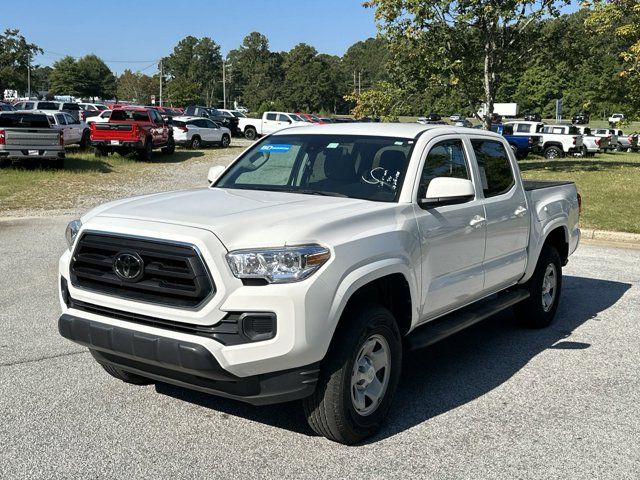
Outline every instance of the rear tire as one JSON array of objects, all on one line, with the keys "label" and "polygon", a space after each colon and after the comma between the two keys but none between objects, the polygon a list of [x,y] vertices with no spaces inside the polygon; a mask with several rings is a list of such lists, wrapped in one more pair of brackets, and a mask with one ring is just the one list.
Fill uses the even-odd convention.
[{"label": "rear tire", "polygon": [[110,375],[126,383],[137,385],[148,385],[153,383],[153,381],[144,377],[131,373],[110,365],[105,365],[101,364],[102,368]]},{"label": "rear tire", "polygon": [[106,157],[108,154],[108,152],[104,149],[100,147],[96,147],[94,153],[96,157]]},{"label": "rear tire", "polygon": [[225,148],[229,147],[231,140],[229,135],[225,134],[223,134],[220,144],[221,148]]},{"label": "rear tire", "polygon": [[555,247],[546,244],[542,250],[532,277],[522,286],[530,292],[529,298],[518,304],[515,309],[517,317],[525,325],[531,328],[544,328],[551,324],[558,308],[562,285],[562,268],[560,255]]},{"label": "rear tire", "polygon": [[249,128],[246,128],[244,134],[246,139],[251,140],[253,140],[257,137],[257,133],[255,129],[251,127],[247,127]]},{"label": "rear tire", "polygon": [[81,140],[79,145],[81,150],[85,150],[89,147],[91,143],[90,136],[90,132],[89,130],[85,130],[82,135]]},{"label": "rear tire", "polygon": [[152,156],[152,151],[153,147],[152,142],[149,138],[145,142],[143,149],[141,149],[137,151],[137,155],[140,160],[146,161],[150,161]]},{"label": "rear tire", "polygon": [[559,147],[553,146],[549,146],[551,147],[547,147],[544,151],[544,157],[547,159],[553,159],[562,158],[563,156],[563,152]]},{"label": "rear tire", "polygon": [[317,433],[333,441],[345,444],[354,444],[372,435],[378,431],[390,407],[400,376],[402,361],[402,343],[399,329],[391,312],[381,306],[363,306],[345,312],[345,324],[336,333],[328,353],[323,362],[317,386],[313,394],[303,400],[303,406],[310,427]]},{"label": "rear tire", "polygon": [[65,165],[65,158],[57,158],[53,160],[51,160],[50,164],[53,169],[64,169]]},{"label": "rear tire", "polygon": [[174,153],[175,151],[175,142],[173,138],[174,137],[170,137],[166,146],[161,149],[161,152],[164,154],[170,155]]}]

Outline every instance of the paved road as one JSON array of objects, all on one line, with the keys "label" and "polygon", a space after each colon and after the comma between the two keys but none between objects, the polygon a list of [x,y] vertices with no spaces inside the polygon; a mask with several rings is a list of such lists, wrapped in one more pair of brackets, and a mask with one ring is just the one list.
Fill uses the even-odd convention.
[{"label": "paved road", "polygon": [[541,332],[519,329],[511,314],[503,314],[416,355],[404,375],[390,419],[381,433],[365,445],[347,448],[312,435],[297,404],[257,408],[164,385],[140,387],[128,386],[106,375],[85,350],[57,335],[56,267],[58,255],[64,247],[63,229],[67,219],[53,218],[0,224],[0,478],[352,478],[613,478],[640,478],[640,346],[639,307],[640,251],[583,245],[565,270],[565,288],[555,325]]}]

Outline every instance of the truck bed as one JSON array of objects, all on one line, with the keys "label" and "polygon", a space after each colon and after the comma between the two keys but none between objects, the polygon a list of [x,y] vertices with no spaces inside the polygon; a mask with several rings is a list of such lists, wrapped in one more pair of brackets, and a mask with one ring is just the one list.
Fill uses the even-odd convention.
[{"label": "truck bed", "polygon": [[525,191],[530,191],[560,186],[573,184],[575,182],[569,181],[541,181],[523,180],[523,183]]}]

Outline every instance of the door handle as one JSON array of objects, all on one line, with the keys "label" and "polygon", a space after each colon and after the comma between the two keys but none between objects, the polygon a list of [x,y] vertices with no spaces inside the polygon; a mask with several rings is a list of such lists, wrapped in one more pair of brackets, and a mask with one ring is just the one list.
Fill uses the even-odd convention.
[{"label": "door handle", "polygon": [[480,215],[476,215],[470,220],[469,225],[477,229],[480,228],[486,224],[486,219]]},{"label": "door handle", "polygon": [[514,212],[514,215],[518,217],[521,217],[525,215],[527,211],[527,210],[524,206],[520,205],[522,206],[518,206]]}]

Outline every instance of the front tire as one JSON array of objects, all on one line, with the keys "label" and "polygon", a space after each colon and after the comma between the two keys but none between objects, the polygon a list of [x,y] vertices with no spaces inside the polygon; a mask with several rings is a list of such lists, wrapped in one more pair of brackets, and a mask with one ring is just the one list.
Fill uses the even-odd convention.
[{"label": "front tire", "polygon": [[82,135],[81,140],[79,145],[80,149],[85,150],[89,147],[91,143],[90,136],[90,132],[89,130],[85,130]]},{"label": "front tire", "polygon": [[531,328],[544,328],[551,324],[557,311],[562,285],[562,268],[560,254],[556,248],[548,244],[543,247],[532,277],[524,286],[530,293],[530,297],[516,306],[516,315],[525,325]]},{"label": "front tire", "polygon": [[331,440],[345,444],[354,444],[374,434],[379,430],[391,404],[400,376],[402,360],[402,343],[399,329],[391,312],[381,306],[365,306],[345,312],[344,326],[336,332],[333,342],[323,363],[318,383],[314,393],[302,401],[309,426],[317,433]]}]

